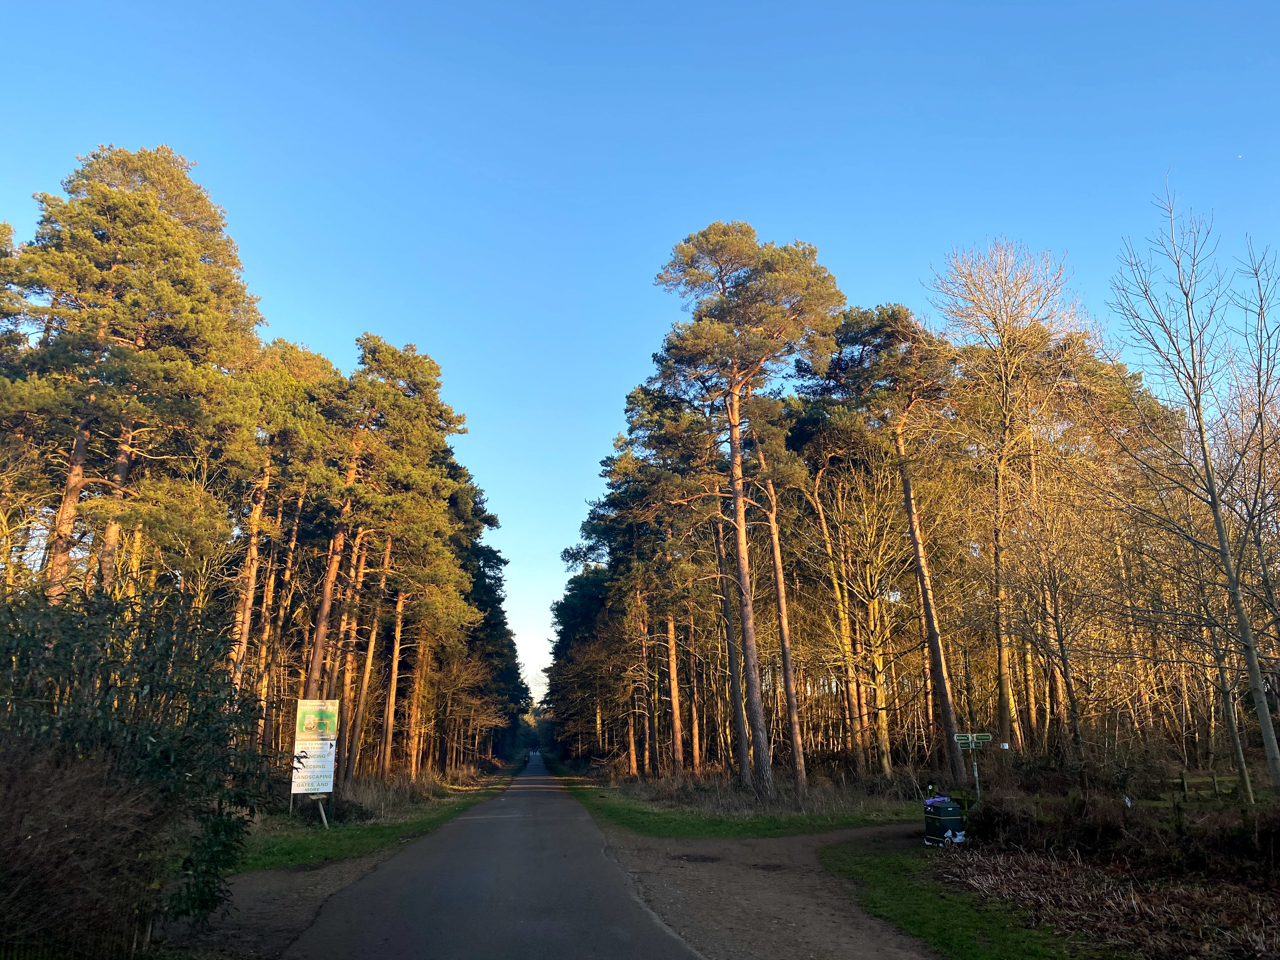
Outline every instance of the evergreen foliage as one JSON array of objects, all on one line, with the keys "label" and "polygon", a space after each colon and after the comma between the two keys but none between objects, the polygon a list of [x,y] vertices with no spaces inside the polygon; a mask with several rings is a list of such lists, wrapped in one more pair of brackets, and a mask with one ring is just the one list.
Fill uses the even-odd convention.
[{"label": "evergreen foliage", "polygon": [[[58,194],[38,194],[41,215],[34,239],[21,244],[0,224],[0,564],[3,568],[1,745],[35,770],[97,765],[102,795],[136,786],[148,838],[143,868],[121,873],[121,883],[147,891],[172,878],[161,869],[177,855],[187,880],[170,908],[204,916],[216,905],[247,815],[281,797],[292,766],[293,701],[302,696],[340,699],[338,789],[355,777],[454,778],[508,750],[529,699],[502,606],[504,559],[481,539],[498,522],[448,443],[465,421],[439,398],[441,370],[428,355],[365,333],[350,376],[299,344],[258,339],[261,318],[221,210],[191,177],[193,164],[164,146],[134,151],[104,146],[84,157]],[[144,914],[153,893],[132,898]]]}]

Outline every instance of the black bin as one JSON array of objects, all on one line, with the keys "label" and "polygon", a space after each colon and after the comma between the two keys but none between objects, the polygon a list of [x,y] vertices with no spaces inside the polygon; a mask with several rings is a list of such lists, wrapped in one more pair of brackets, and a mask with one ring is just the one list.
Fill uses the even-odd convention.
[{"label": "black bin", "polygon": [[965,842],[964,818],[959,806],[948,798],[935,798],[925,803],[925,844],[933,846],[949,846],[954,843]]}]

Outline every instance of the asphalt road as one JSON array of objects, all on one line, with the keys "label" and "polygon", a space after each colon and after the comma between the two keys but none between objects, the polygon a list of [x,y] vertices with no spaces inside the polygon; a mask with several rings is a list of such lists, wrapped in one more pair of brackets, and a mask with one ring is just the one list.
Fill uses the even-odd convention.
[{"label": "asphalt road", "polygon": [[293,960],[474,960],[510,957],[522,960],[691,960],[698,956],[653,916],[635,895],[626,876],[606,854],[604,837],[589,815],[548,772],[540,756],[534,755],[524,771],[501,796],[472,808],[328,899],[314,922],[284,954]]}]

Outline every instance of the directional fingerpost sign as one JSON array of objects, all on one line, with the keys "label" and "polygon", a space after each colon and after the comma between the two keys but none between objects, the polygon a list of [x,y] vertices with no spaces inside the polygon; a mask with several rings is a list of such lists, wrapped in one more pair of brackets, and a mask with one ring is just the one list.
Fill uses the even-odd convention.
[{"label": "directional fingerpost sign", "polygon": [[982,733],[958,733],[953,736],[961,749],[969,750],[981,748],[985,744],[991,742],[992,738],[992,734]]}]

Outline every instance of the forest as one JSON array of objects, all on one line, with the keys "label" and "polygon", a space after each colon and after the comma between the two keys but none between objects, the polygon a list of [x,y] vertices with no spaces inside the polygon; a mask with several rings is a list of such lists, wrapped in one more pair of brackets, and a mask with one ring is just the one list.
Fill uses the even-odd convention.
[{"label": "forest", "polygon": [[[1140,910],[1133,883],[1114,897],[1116,864],[1213,883],[1160,890],[1202,899],[1183,923],[1193,948],[1209,924],[1271,939],[1270,913],[1239,878],[1275,877],[1280,787],[1280,334],[1275,254],[1247,243],[1221,253],[1210,222],[1162,197],[1149,239],[1120,244],[1109,300],[1089,312],[1073,288],[1066,260],[1002,237],[947,253],[926,281],[930,316],[893,303],[851,306],[812,244],[764,241],[744,222],[715,222],[673,246],[656,279],[678,317],[653,354],[653,373],[625,397],[625,429],[602,464],[603,489],[562,558],[572,576],[554,607],[548,690],[537,712],[520,669],[503,605],[505,560],[484,538],[499,523],[450,441],[466,421],[441,398],[442,370],[428,354],[365,332],[349,373],[306,346],[267,338],[226,215],[194,178],[194,164],[165,146],[87,154],[55,193],[39,193],[36,232],[25,240],[0,223],[0,953],[12,945],[59,952],[23,956],[138,956],[161,920],[208,918],[228,900],[227,878],[256,836],[314,842],[330,826],[294,817],[290,781],[299,699],[338,701],[334,802],[358,825],[391,851],[419,835],[401,823],[357,823],[361,796],[410,796],[412,804],[472,791],[432,824],[497,791],[532,738],[535,716],[553,767],[591,810],[624,809],[651,817],[682,804],[700,830],[712,791],[720,828],[792,827],[870,798],[916,821],[931,785],[968,802],[978,759],[991,790],[965,809],[976,842],[944,862],[965,883],[1079,932],[1101,924],[1070,897],[1096,895],[1117,911]],[[963,752],[962,734],[990,733],[981,755]]]},{"label": "forest", "polygon": [[1074,294],[1065,261],[1004,238],[951,251],[926,283],[933,316],[927,324],[899,304],[851,307],[811,244],[762,242],[748,223],[714,223],[678,242],[655,280],[686,309],[656,350],[653,375],[626,396],[626,429],[601,467],[607,492],[590,506],[578,545],[563,552],[573,576],[554,610],[555,637],[547,703],[562,752],[623,777],[731,776],[758,798],[803,797],[813,780],[888,784],[898,777],[973,788],[956,733],[988,731],[1023,769],[1099,767],[1221,774],[1247,803],[1280,787],[1274,719],[1280,687],[1280,499],[1280,380],[1274,255],[1249,246],[1239,262],[1220,255],[1209,221],[1187,213],[1162,196],[1151,240],[1122,244],[1103,325]]},{"label": "forest", "polygon": [[403,782],[454,779],[504,753],[529,700],[503,607],[503,558],[482,539],[497,523],[473,477],[454,458],[449,438],[465,431],[464,418],[440,399],[441,369],[426,353],[365,333],[350,374],[302,345],[259,337],[264,322],[221,210],[193,179],[193,164],[164,146],[133,151],[103,146],[81,159],[58,193],[38,193],[39,221],[33,238],[16,243],[13,228],[0,224],[0,565],[0,760],[6,771],[0,790],[0,918],[8,936],[95,924],[125,896],[149,897],[163,879],[175,914],[205,915],[222,897],[221,879],[255,810],[287,802],[297,698],[340,700],[336,789],[363,778]]}]

